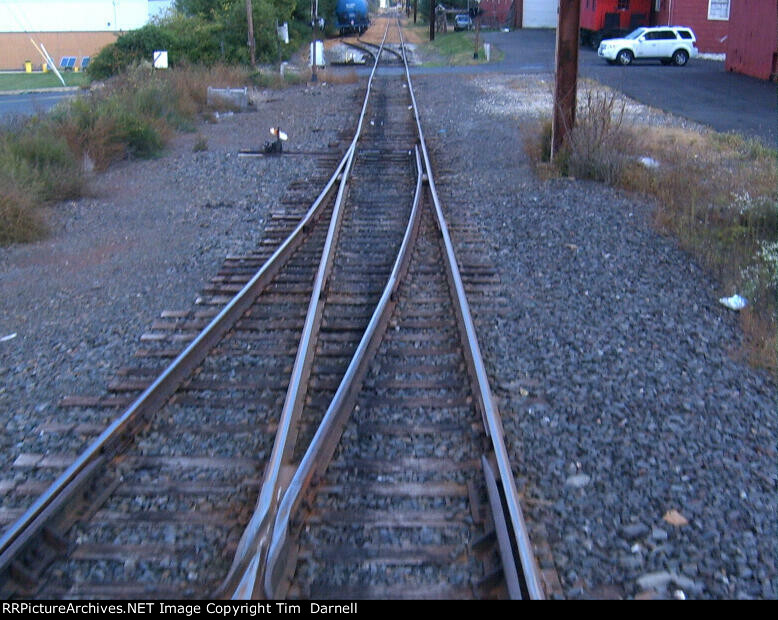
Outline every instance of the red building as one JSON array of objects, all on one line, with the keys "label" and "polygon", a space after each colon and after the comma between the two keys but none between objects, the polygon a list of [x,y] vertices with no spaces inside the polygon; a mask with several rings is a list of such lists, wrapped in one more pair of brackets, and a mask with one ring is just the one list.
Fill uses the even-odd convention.
[{"label": "red building", "polygon": [[598,47],[601,40],[605,38],[612,38],[624,36],[636,28],[650,24],[652,0],[581,0],[580,13],[581,44]]},{"label": "red building", "polygon": [[516,9],[518,8],[514,0],[481,0],[479,5],[482,11],[481,16],[481,22],[483,26],[495,28],[512,27],[516,27]]},{"label": "red building", "polygon": [[725,68],[729,71],[741,73],[763,79],[776,79],[778,75],[778,2],[763,0],[736,0],[731,4]]},{"label": "red building", "polygon": [[[662,26],[671,25],[691,27],[696,36],[699,51],[705,53],[725,53],[727,49],[727,41],[730,21],[731,0],[654,0],[654,25]],[[763,0],[761,4],[769,4],[768,0]]]}]

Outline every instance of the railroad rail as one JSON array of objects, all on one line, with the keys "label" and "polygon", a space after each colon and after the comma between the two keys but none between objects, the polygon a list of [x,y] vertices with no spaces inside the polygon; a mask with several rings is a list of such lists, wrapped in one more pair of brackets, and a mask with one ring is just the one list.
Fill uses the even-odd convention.
[{"label": "railroad rail", "polygon": [[543,598],[544,592],[524,523],[497,410],[489,387],[453,246],[438,198],[398,24],[405,75],[381,75],[379,67],[389,26],[375,59],[354,136],[324,187],[307,209],[301,209],[299,195],[276,219],[256,254],[229,259],[194,311],[168,312],[147,337],[139,366],[128,370],[114,390],[121,398],[71,402],[90,420],[106,416],[103,405],[129,401],[129,406],[66,468],[0,539],[0,581],[4,597],[355,597],[482,597]]}]

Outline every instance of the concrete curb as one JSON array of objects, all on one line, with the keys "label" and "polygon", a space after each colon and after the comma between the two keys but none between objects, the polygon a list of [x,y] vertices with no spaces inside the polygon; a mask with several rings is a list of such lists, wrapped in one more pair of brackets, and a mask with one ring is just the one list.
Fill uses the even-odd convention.
[{"label": "concrete curb", "polygon": [[72,87],[56,87],[33,89],[20,89],[16,90],[0,91],[0,96],[7,95],[17,95],[35,93],[73,92],[83,89],[80,87],[74,86]]}]

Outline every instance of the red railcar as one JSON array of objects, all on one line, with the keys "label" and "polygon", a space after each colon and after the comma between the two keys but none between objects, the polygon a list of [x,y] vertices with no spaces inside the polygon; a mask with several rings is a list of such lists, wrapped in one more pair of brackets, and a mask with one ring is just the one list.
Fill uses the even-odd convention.
[{"label": "red railcar", "polygon": [[602,39],[621,37],[638,27],[649,25],[652,0],[581,0],[580,17],[580,33],[582,45],[590,45],[596,49]]}]

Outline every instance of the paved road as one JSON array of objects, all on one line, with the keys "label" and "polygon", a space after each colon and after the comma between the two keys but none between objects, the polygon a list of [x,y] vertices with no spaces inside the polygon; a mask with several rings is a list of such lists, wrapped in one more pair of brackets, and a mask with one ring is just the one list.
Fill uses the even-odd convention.
[{"label": "paved road", "polygon": [[[636,63],[627,67],[609,65],[588,48],[581,48],[579,55],[579,76],[591,78],[617,89],[636,100],[710,126],[719,131],[735,131],[760,139],[769,146],[778,147],[778,94],[776,84],[725,71],[723,62],[693,59],[684,67],[664,66],[657,62]],[[511,73],[544,72],[554,71],[554,56],[555,34],[554,30],[519,30],[508,33],[500,32],[484,32],[484,38],[505,53],[505,60],[489,65],[490,70]]]},{"label": "paved road", "polygon": [[47,112],[55,105],[67,97],[73,96],[73,92],[58,92],[31,92],[16,94],[0,94],[0,119],[23,115],[32,115]]}]

